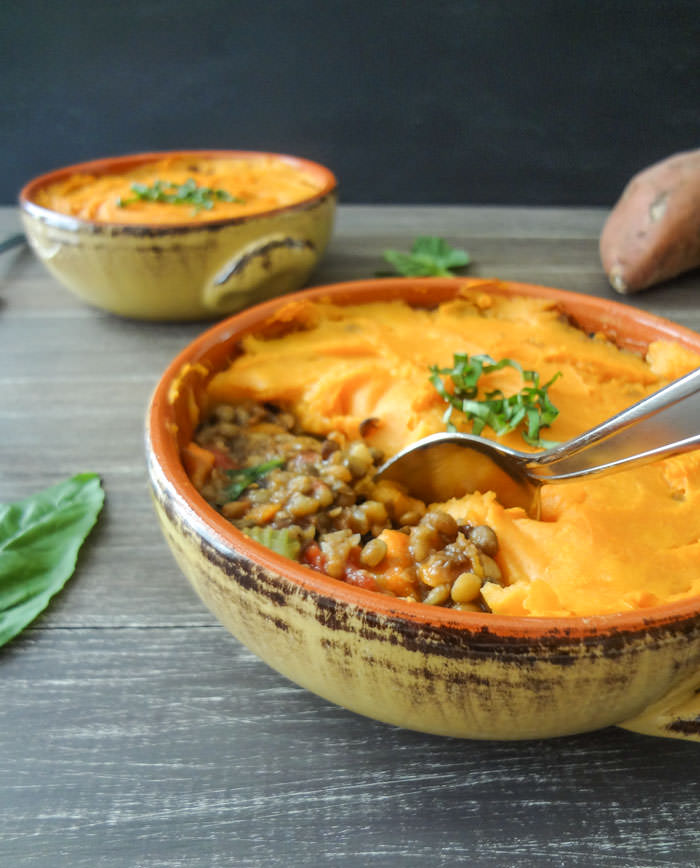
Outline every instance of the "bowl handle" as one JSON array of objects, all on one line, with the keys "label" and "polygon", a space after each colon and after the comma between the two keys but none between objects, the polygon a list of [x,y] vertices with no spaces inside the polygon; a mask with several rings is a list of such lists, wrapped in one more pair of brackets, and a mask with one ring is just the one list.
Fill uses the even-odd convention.
[{"label": "bowl handle", "polygon": [[700,742],[700,671],[680,683],[668,693],[633,718],[619,723],[618,726],[641,734],[684,739]]},{"label": "bowl handle", "polygon": [[303,285],[317,263],[319,252],[315,244],[307,238],[300,238],[287,234],[277,233],[260,239],[239,250],[233,258],[220,268],[205,288],[203,300],[206,307],[213,312],[226,313],[239,309],[253,302],[258,302],[282,293],[298,289]]}]

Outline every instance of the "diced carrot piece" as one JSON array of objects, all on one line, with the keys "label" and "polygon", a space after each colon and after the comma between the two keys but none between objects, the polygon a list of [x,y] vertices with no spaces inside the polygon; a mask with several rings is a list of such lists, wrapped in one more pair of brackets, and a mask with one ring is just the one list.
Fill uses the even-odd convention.
[{"label": "diced carrot piece", "polygon": [[272,520],[281,507],[281,504],[260,504],[248,510],[247,518],[257,525],[262,525],[266,524]]},{"label": "diced carrot piece", "polygon": [[215,457],[215,466],[220,469],[225,470],[234,469],[236,466],[229,454],[223,450],[214,447],[210,450]]},{"label": "diced carrot piece", "polygon": [[349,562],[343,572],[343,579],[346,583],[369,590],[376,591],[378,588],[377,582],[370,572]]},{"label": "diced carrot piece", "polygon": [[186,470],[191,480],[197,489],[201,489],[206,483],[210,476],[216,460],[216,456],[213,453],[194,442],[190,442],[182,449],[182,459]]},{"label": "diced carrot piece", "polygon": [[383,572],[400,567],[412,565],[413,559],[409,550],[409,536],[401,531],[388,529],[384,529],[377,538],[381,540],[387,545],[387,551],[384,557],[379,563],[375,569],[376,572]]},{"label": "diced carrot piece", "polygon": [[414,594],[416,590],[416,583],[412,572],[404,569],[396,569],[377,577],[378,584],[385,590],[390,592],[398,597],[406,597]]},{"label": "diced carrot piece", "polygon": [[416,583],[415,564],[409,548],[410,541],[408,535],[396,530],[385,529],[377,537],[387,545],[386,555],[372,571],[376,576],[378,585],[384,590],[401,597],[411,595],[416,590]]},{"label": "diced carrot piece", "polygon": [[313,541],[304,549],[301,560],[308,565],[317,570],[322,572],[324,570],[325,558],[318,543]]}]

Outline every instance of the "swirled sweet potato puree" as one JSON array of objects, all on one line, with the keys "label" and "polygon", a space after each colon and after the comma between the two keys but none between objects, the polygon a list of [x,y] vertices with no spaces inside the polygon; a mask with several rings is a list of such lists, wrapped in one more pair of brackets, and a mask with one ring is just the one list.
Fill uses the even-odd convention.
[{"label": "swirled sweet potato puree", "polygon": [[[445,404],[427,378],[429,365],[451,366],[454,353],[487,353],[496,359],[511,358],[540,373],[543,382],[561,371],[548,392],[560,414],[543,436],[560,442],[575,436],[698,365],[700,357],[677,344],[656,340],[643,358],[619,348],[602,336],[588,336],[564,320],[550,300],[520,297],[507,298],[476,288],[434,309],[416,309],[395,301],[340,307],[329,303],[292,302],[277,314],[278,331],[244,338],[241,355],[211,381],[208,393],[212,403],[245,401],[272,402],[293,412],[305,431],[323,436],[336,429],[377,448],[388,456],[420,437],[443,429]],[[481,592],[492,612],[515,615],[561,616],[600,614],[643,608],[700,593],[700,450],[604,478],[543,487],[541,520],[532,520],[520,508],[504,508],[490,491],[476,492],[441,506],[460,523],[493,527],[500,543],[497,558],[504,584],[486,583]],[[487,386],[511,393],[519,389],[519,377],[512,368],[490,374]],[[516,449],[529,449],[516,431],[500,439]]]},{"label": "swirled sweet potato puree", "polygon": [[[103,222],[168,224],[245,216],[288,206],[313,196],[321,189],[321,184],[309,173],[289,162],[272,156],[241,158],[207,158],[194,156],[169,157],[137,166],[123,173],[89,174],[73,174],[38,191],[35,200],[40,206],[76,217]],[[236,201],[226,201],[212,196],[212,208],[197,208],[185,202],[176,203],[135,198],[133,184],[150,187],[158,182],[179,186],[191,180],[199,187],[225,191]]]}]

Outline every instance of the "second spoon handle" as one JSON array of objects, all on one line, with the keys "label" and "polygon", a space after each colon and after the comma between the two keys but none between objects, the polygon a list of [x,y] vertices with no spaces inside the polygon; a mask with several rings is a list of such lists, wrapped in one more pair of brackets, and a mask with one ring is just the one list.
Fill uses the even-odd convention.
[{"label": "second spoon handle", "polygon": [[539,454],[529,464],[530,473],[545,481],[563,480],[573,475],[601,475],[618,470],[622,463],[643,463],[698,448],[700,442],[700,367],[612,417],[607,421],[566,443]]}]

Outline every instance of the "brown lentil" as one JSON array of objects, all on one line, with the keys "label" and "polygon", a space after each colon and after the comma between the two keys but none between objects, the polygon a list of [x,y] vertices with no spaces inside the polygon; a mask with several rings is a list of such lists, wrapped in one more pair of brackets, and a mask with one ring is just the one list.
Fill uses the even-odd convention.
[{"label": "brown lentil", "polygon": [[485,525],[479,525],[468,528],[468,536],[485,554],[492,557],[496,555],[498,551],[498,540],[493,529]]},{"label": "brown lentil", "polygon": [[373,538],[366,543],[363,548],[360,555],[360,560],[363,565],[371,567],[377,566],[387,553],[387,544],[382,540],[377,538]]},{"label": "brown lentil", "polygon": [[479,595],[482,583],[481,579],[474,572],[463,572],[458,575],[451,588],[451,596],[453,601],[457,603],[467,603],[472,601]]}]

